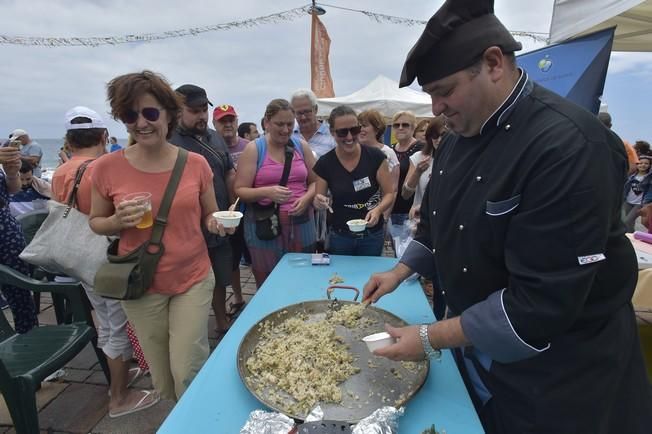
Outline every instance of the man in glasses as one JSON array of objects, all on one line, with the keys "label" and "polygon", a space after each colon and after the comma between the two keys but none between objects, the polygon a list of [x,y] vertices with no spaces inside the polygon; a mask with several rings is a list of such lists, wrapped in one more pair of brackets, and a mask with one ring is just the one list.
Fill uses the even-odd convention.
[{"label": "man in glasses", "polygon": [[631,300],[637,277],[637,261],[620,217],[623,184],[629,165],[621,142],[590,113],[532,82],[525,71],[517,67],[513,53],[522,48],[493,13],[493,0],[447,0],[432,18],[405,61],[400,84],[407,87],[416,77],[423,90],[431,94],[433,115],[443,114],[453,133],[443,139],[433,163],[432,176],[421,206],[421,220],[415,238],[395,269],[372,276],[364,290],[365,297],[375,302],[415,271],[438,282],[448,307],[447,319],[434,323],[387,330],[399,341],[375,353],[397,360],[416,359],[436,354],[439,349],[452,348],[487,433],[648,433],[652,424],[651,390],[644,367]]},{"label": "man in glasses", "polygon": [[312,91],[305,89],[301,89],[296,91],[292,94],[290,102],[293,108],[298,127],[294,130],[293,135],[297,138],[307,141],[317,158],[335,148],[335,142],[329,130],[329,126],[324,122],[319,122],[317,115],[317,100],[315,95]]},{"label": "man in glasses", "polygon": [[[226,210],[233,201],[233,185],[235,177],[234,165],[224,140],[216,131],[208,128],[208,105],[213,105],[208,99],[204,88],[191,84],[184,84],[175,90],[182,96],[184,101],[178,125],[168,141],[189,151],[198,153],[204,156],[208,162],[213,172],[213,182],[218,206],[220,210]],[[228,238],[215,235],[203,230],[216,280],[212,304],[215,313],[218,339],[228,330],[229,325],[226,314],[225,300],[226,296],[226,286],[231,285],[232,253]]]}]

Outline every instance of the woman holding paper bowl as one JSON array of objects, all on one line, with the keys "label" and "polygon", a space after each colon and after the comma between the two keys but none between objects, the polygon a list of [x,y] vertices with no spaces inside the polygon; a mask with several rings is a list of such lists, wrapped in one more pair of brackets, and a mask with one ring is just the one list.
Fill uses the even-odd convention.
[{"label": "woman holding paper bowl", "polygon": [[[153,385],[164,399],[179,400],[209,355],[207,325],[214,285],[214,277],[202,231],[202,224],[211,232],[224,236],[226,231],[211,214],[218,210],[213,187],[211,170],[204,157],[191,152],[183,169],[178,186],[170,207],[162,240],[164,252],[160,259],[150,288],[141,298],[122,301],[123,307],[136,332],[151,372]],[[178,96],[162,76],[149,71],[116,76],[108,85],[108,97],[113,117],[123,122],[136,142],[131,147],[103,156],[94,163],[90,223],[92,230],[101,235],[120,235],[118,254],[123,256],[152,238],[152,227],[144,227],[145,199],[124,200],[129,193],[148,192],[153,216],[157,216],[180,149],[167,141],[176,125],[181,106]]]},{"label": "woman holding paper bowl", "polygon": [[[314,206],[319,209],[331,208],[332,212],[329,234],[330,253],[357,256],[380,256],[384,245],[383,213],[392,206],[394,189],[385,154],[375,147],[361,146],[358,139],[361,128],[355,111],[347,106],[338,106],[332,110],[329,119],[330,130],[336,142],[336,147],[318,160],[314,168],[317,178]],[[326,193],[329,189],[332,197],[332,207]]]}]

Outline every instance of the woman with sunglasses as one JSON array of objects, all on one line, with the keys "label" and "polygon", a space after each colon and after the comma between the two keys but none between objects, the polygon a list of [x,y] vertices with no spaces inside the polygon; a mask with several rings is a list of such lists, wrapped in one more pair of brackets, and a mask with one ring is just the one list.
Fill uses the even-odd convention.
[{"label": "woman with sunglasses", "polygon": [[421,150],[410,157],[410,164],[407,176],[402,188],[401,196],[405,199],[410,199],[413,195],[413,204],[408,217],[418,222],[419,215],[419,211],[425,189],[430,179],[434,155],[438,147],[440,141],[445,131],[445,123],[442,116],[432,119],[426,129],[424,146]]},{"label": "woman with sunglasses", "polygon": [[[260,239],[256,231],[256,224],[253,205],[247,207],[244,220],[245,240],[251,256],[253,273],[258,287],[260,287],[284,254],[290,252],[313,253],[316,236],[314,219],[311,207],[315,190],[313,168],[315,161],[314,156],[307,142],[292,137],[295,119],[293,110],[289,102],[283,99],[274,99],[267,105],[263,122],[265,134],[248,144],[238,160],[238,169],[235,182],[235,191],[242,201],[249,204],[257,203],[265,207],[273,202],[278,204],[277,220],[280,226],[280,233],[274,239]],[[284,186],[280,185],[288,152],[292,154],[287,181]]]},{"label": "woman with sunglasses", "polygon": [[[423,143],[418,141],[413,136],[417,120],[414,114],[409,111],[401,111],[394,115],[392,121],[392,129],[397,142],[393,147],[399,161],[399,169],[398,192],[401,192],[409,169],[411,156],[422,149]],[[412,206],[413,200],[412,196],[406,199],[399,194],[394,203],[391,214],[391,221],[393,227],[401,227],[405,221]]]},{"label": "woman with sunglasses", "polygon": [[[207,326],[214,285],[214,278],[201,226],[224,237],[226,230],[211,216],[217,209],[210,168],[204,157],[190,152],[168,215],[166,228],[162,240],[165,250],[158,264],[152,285],[142,298],[122,302],[122,306],[135,330],[150,368],[153,385],[164,399],[179,400],[209,355]],[[151,193],[151,212],[156,217],[180,149],[167,141],[174,130],[181,107],[178,95],[162,77],[150,71],[117,76],[107,85],[112,117],[122,121],[135,141],[133,145],[95,160],[93,169],[90,226],[99,235],[120,235],[118,254],[123,255],[135,249],[151,238],[152,227],[139,228],[144,215],[144,208],[133,200],[125,200],[126,195],[136,192]]]},{"label": "woman with sunglasses", "polygon": [[[314,204],[317,209],[328,209],[330,201],[326,194],[329,189],[332,197],[332,213],[329,234],[329,251],[333,254],[360,256],[381,256],[384,240],[384,221],[383,212],[390,208],[395,194],[385,154],[374,147],[360,145],[358,138],[361,130],[355,110],[347,106],[338,106],[331,111],[328,122],[337,147],[324,155],[317,161],[314,170],[317,176],[317,184]],[[361,232],[352,232],[346,223],[352,220],[366,220],[366,228]]]}]

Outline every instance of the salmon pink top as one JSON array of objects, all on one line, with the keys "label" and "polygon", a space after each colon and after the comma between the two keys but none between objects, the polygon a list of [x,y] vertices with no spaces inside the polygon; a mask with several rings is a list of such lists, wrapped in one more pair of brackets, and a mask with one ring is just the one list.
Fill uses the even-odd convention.
[{"label": "salmon pink top", "polygon": [[[172,295],[184,293],[191,287],[205,278],[211,267],[202,231],[203,222],[200,195],[212,187],[212,173],[206,160],[198,154],[190,152],[177,190],[169,212],[167,225],[162,239],[165,251],[159,262],[150,292]],[[154,217],[158,213],[165,190],[172,173],[171,170],[158,173],[143,172],[133,167],[125,157],[125,150],[120,150],[106,155],[94,162],[92,181],[94,187],[100,195],[117,206],[128,193],[149,192],[152,196],[152,210]],[[151,227],[146,229],[129,228],[120,231],[119,255],[125,254],[141,245],[151,237]]]}]

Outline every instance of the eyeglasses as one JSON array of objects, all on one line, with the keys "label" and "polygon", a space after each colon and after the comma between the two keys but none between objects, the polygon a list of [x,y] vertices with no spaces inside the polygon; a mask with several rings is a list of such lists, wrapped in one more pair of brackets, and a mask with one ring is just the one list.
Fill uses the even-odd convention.
[{"label": "eyeglasses", "polygon": [[395,123],[392,125],[394,129],[401,129],[399,128],[407,129],[411,127],[411,124],[409,123]]},{"label": "eyeglasses", "polygon": [[296,118],[297,117],[307,116],[313,113],[313,110],[311,109],[307,110],[297,111],[295,113]]},{"label": "eyeglasses", "polygon": [[132,124],[138,121],[139,114],[142,114],[143,118],[150,122],[154,122],[158,120],[160,116],[161,109],[153,107],[144,107],[140,113],[134,110],[127,110],[122,117],[122,121],[127,124]]},{"label": "eyeglasses", "polygon": [[361,129],[360,125],[348,128],[342,128],[336,129],[334,130],[336,135],[340,138],[344,138],[348,136],[349,132],[350,132],[352,136],[356,136],[360,133]]}]

